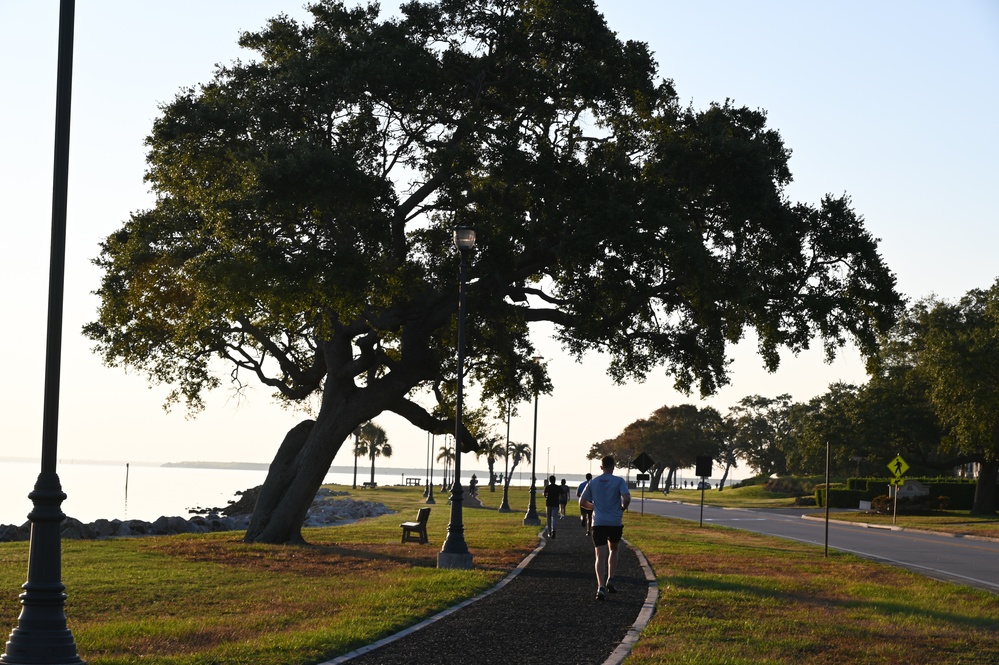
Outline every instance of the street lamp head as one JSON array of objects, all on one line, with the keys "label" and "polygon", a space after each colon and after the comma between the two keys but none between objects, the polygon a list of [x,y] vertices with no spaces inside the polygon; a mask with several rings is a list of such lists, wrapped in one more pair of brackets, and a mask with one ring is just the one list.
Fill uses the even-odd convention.
[{"label": "street lamp head", "polygon": [[454,246],[462,252],[469,251],[475,247],[476,239],[476,231],[472,228],[459,226],[454,228],[453,233]]}]

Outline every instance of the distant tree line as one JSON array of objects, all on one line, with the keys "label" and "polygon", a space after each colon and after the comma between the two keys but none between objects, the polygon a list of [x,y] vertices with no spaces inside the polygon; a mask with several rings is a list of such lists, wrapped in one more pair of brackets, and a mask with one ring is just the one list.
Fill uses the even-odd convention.
[{"label": "distant tree line", "polygon": [[882,340],[880,351],[868,360],[869,381],[863,385],[833,383],[825,393],[805,402],[794,402],[788,394],[771,397],[748,395],[724,414],[713,408],[686,404],[660,407],[648,417],[628,424],[618,436],[592,445],[588,457],[592,459],[608,454],[627,461],[645,451],[657,464],[651,471],[650,488],[671,487],[678,470],[694,466],[697,455],[708,455],[723,468],[721,491],[732,467],[740,460],[760,475],[811,475],[824,473],[827,441],[830,449],[830,465],[833,475],[887,475],[887,462],[901,454],[910,466],[909,476],[976,471],[978,478],[973,514],[993,514],[996,508],[996,485],[999,468],[999,280],[989,290],[973,290],[956,303],[928,297],[910,306],[898,323]]}]

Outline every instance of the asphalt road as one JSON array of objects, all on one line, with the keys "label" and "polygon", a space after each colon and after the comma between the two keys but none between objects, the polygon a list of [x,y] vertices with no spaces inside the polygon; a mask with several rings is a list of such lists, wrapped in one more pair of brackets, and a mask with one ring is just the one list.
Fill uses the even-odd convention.
[{"label": "asphalt road", "polygon": [[805,518],[803,509],[771,509],[759,510],[722,508],[704,505],[690,504],[646,497],[643,502],[641,492],[633,493],[632,511],[715,524],[809,543],[904,567],[932,578],[964,584],[993,592],[999,591],[999,541],[969,537],[957,537],[926,532],[867,527],[835,521],[835,513],[831,514],[828,527],[824,518]]}]

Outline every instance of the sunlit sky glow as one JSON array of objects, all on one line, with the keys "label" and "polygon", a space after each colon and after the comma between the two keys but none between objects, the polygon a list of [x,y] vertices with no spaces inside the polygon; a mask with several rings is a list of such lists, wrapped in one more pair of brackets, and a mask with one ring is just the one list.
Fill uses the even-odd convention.
[{"label": "sunlit sky glow", "polygon": [[[991,0],[841,2],[602,0],[598,4],[619,37],[648,42],[683,100],[698,108],[727,99],[763,110],[793,152],[789,198],[815,204],[825,194],[850,194],[907,297],[959,297],[970,289],[990,286],[996,277],[999,136],[992,125],[999,102],[999,4]],[[257,29],[278,12],[304,18],[300,3],[277,0],[175,0],[169,3],[96,0],[77,4],[64,341],[59,458],[134,461],[231,460],[269,463],[285,432],[305,415],[276,408],[266,388],[254,387],[238,398],[223,389],[212,396],[207,411],[194,419],[161,410],[166,388],[148,387],[142,376],[103,366],[79,331],[95,316],[99,274],[89,261],[97,255],[99,241],[152,199],[144,182],[144,140],[161,104],[183,87],[209,81],[215,64],[250,57],[235,45],[240,31]],[[0,245],[0,347],[5,350],[6,379],[0,389],[0,456],[38,457],[40,450],[51,201],[58,1],[0,1],[0,207],[5,235]],[[596,354],[577,365],[539,332],[539,346],[549,365],[556,392],[539,400],[539,466],[572,473],[592,470],[584,455],[592,443],[615,436],[629,423],[664,405],[699,401],[674,392],[661,373],[640,384],[617,387],[605,376],[606,361]],[[723,410],[746,395],[790,393],[798,401],[823,393],[832,381],[864,382],[861,360],[849,351],[827,366],[819,349],[786,361],[775,375],[764,372],[750,342],[733,349],[734,383],[706,402]],[[396,417],[382,416],[395,452],[390,466],[424,466],[427,436]],[[533,409],[525,403],[510,428],[513,440],[531,442]],[[344,448],[334,464],[348,464]]]}]

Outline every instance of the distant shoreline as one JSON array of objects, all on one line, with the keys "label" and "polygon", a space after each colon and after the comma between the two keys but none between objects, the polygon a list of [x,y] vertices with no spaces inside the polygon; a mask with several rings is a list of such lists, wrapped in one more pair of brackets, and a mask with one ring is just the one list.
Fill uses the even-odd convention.
[{"label": "distant shoreline", "polygon": [[[248,471],[269,471],[270,463],[201,461],[187,461],[177,462],[160,462],[134,461],[129,464],[135,466],[168,468]],[[400,477],[400,485],[407,477],[426,478],[426,468],[384,466],[379,465],[376,471],[378,476],[396,475]],[[111,466],[123,465],[128,466],[128,462],[120,461],[80,459],[59,459],[60,464]],[[488,469],[472,468],[462,470],[463,479],[474,473],[478,475],[480,485],[487,484]],[[515,485],[522,485],[530,480],[530,464],[515,471]],[[0,462],[29,463],[36,464],[38,459],[16,456],[0,456]],[[565,478],[571,483],[577,483],[583,480],[585,474],[554,472],[560,478]],[[351,465],[330,466],[329,473],[352,474],[356,469]],[[358,478],[365,479],[370,475],[370,464],[363,460],[356,470]],[[438,467],[432,472],[436,484],[442,479],[442,470]],[[727,486],[739,483],[743,479],[730,477],[726,482]],[[538,469],[538,482],[546,477],[544,472]],[[504,465],[498,463],[496,472],[502,474]],[[691,480],[693,476],[682,475],[679,480]],[[713,476],[708,480],[713,484],[721,480]],[[619,475],[628,476],[623,470],[618,470]]]},{"label": "distant shoreline", "polygon": [[238,470],[268,470],[270,465],[266,463],[230,462],[190,461],[185,461],[181,462],[169,462],[161,464],[162,467],[183,468],[227,469]]}]

